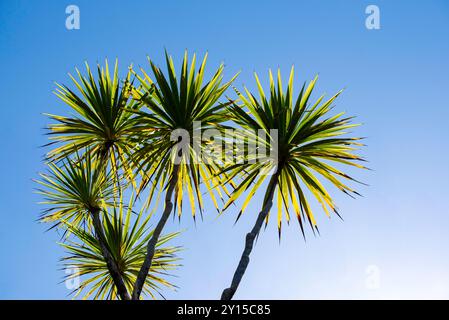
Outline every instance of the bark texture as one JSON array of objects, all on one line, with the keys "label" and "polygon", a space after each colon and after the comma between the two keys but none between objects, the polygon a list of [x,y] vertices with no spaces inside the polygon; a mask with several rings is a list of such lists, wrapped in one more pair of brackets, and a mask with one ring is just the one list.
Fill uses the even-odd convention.
[{"label": "bark texture", "polygon": [[244,250],[241,257],[238,265],[235,271],[230,287],[226,288],[223,292],[221,296],[221,300],[231,300],[233,297],[241,281],[249,263],[250,259],[250,255],[252,251],[254,244],[255,239],[259,233],[264,222],[273,204],[274,191],[275,191],[279,175],[277,171],[271,178],[266,193],[266,201],[263,206],[263,207],[258,216],[255,224],[251,232],[246,235],[245,246]]},{"label": "bark texture", "polygon": [[105,260],[109,271],[117,290],[119,297],[123,300],[131,300],[125,284],[121,273],[116,262],[110,252],[108,247],[107,247],[100,216],[99,210],[96,210],[91,213],[93,221],[93,224],[96,236],[100,244],[100,248],[103,256]]},{"label": "bark texture", "polygon": [[173,170],[171,180],[166,193],[165,200],[165,207],[161,217],[147,245],[147,251],[146,256],[138,275],[135,283],[132,295],[132,300],[139,300],[141,292],[147,276],[150,270],[152,262],[155,252],[155,248],[160,236],[163,229],[168,219],[173,208],[173,204],[172,199],[174,190],[178,181],[178,177],[179,165],[175,164]]}]

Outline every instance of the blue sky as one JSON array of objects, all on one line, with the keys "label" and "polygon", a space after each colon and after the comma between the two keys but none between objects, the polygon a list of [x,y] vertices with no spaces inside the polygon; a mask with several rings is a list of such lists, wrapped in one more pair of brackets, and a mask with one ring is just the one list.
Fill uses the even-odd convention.
[{"label": "blue sky", "polygon": [[[54,81],[69,83],[67,74],[86,60],[93,63],[118,57],[123,72],[129,63],[144,65],[147,54],[162,64],[164,47],[179,61],[185,49],[202,54],[209,52],[209,67],[225,62],[227,78],[241,70],[235,86],[254,88],[252,74],[255,70],[266,80],[267,69],[280,67],[286,75],[293,63],[297,72],[297,85],[319,73],[318,92],[333,93],[342,88],[347,88],[337,103],[338,108],[358,117],[365,124],[356,130],[359,135],[366,136],[368,146],[362,153],[369,159],[372,172],[353,172],[370,186],[359,189],[365,197],[354,200],[334,191],[343,219],[319,217],[321,236],[309,235],[304,243],[296,222],[285,228],[281,243],[277,240],[276,224],[272,223],[261,235],[236,298],[295,299],[328,298],[370,299],[425,298],[449,298],[449,217],[447,203],[449,196],[448,136],[449,40],[449,4],[445,1],[219,1],[74,1],[0,1],[0,39],[1,147],[0,222],[0,299],[66,299],[69,291],[60,282],[64,274],[59,265],[63,252],[55,243],[59,237],[35,221],[40,211],[32,180],[44,168],[42,157],[45,150],[38,147],[46,143],[44,112],[65,114],[69,111],[52,93]],[[180,222],[171,220],[167,230],[186,230],[177,243],[187,248],[182,254],[184,266],[176,272],[177,292],[165,292],[167,298],[215,299],[229,282],[242,249],[244,235],[251,227],[260,204],[260,197],[255,199],[237,225],[233,226],[236,211],[217,219],[214,209],[195,225],[187,213]],[[65,27],[65,7],[70,4],[78,5],[81,12],[81,29],[68,31]],[[370,4],[379,5],[381,17],[381,30],[365,29],[365,7]],[[374,288],[366,285],[373,273],[374,269],[380,284]]]}]

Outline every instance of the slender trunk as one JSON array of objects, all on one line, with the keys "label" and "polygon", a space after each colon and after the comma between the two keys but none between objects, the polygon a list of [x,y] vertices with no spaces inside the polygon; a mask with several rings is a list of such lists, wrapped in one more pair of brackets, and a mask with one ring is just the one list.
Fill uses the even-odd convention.
[{"label": "slender trunk", "polygon": [[178,181],[179,164],[174,165],[170,183],[166,192],[165,201],[165,207],[161,217],[147,245],[147,251],[145,259],[138,274],[134,287],[132,294],[132,300],[139,300],[140,296],[142,290],[147,276],[151,267],[152,262],[155,252],[155,248],[158,241],[161,233],[168,219],[173,208],[172,196],[176,185]]},{"label": "slender trunk", "polygon": [[245,247],[241,257],[238,265],[235,271],[230,287],[225,289],[222,294],[221,300],[231,300],[235,293],[241,281],[249,263],[250,259],[250,255],[252,251],[255,239],[259,233],[264,221],[266,218],[273,204],[274,192],[276,188],[278,176],[278,171],[271,178],[266,193],[267,197],[263,207],[259,214],[255,224],[251,232],[246,235]]},{"label": "slender trunk", "polygon": [[106,244],[105,236],[103,230],[100,217],[99,211],[93,211],[92,214],[93,224],[96,236],[100,244],[100,248],[103,256],[105,260],[110,274],[117,289],[118,294],[122,300],[131,300],[125,284],[121,273],[119,269]]}]

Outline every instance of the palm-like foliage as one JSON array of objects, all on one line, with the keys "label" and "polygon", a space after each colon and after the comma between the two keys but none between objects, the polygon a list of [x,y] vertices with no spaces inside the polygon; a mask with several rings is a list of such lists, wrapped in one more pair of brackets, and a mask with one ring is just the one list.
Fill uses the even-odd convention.
[{"label": "palm-like foliage", "polygon": [[99,211],[108,204],[113,205],[112,199],[114,194],[114,188],[111,175],[98,166],[98,161],[91,159],[89,151],[86,156],[83,160],[78,154],[75,159],[68,158],[59,163],[59,166],[52,162],[48,164],[49,169],[48,173],[40,173],[41,179],[36,181],[42,188],[37,189],[37,193],[42,195],[45,199],[40,203],[47,206],[41,216],[41,220],[59,225],[63,219],[76,226],[84,224],[86,220],[90,218],[90,214],[94,211]]},{"label": "palm-like foliage", "polygon": [[[176,72],[172,58],[166,53],[167,75],[149,59],[150,66],[154,76],[154,80],[141,68],[142,75],[135,74],[142,86],[134,91],[134,98],[138,101],[139,109],[136,119],[135,133],[141,143],[141,147],[134,156],[135,160],[145,172],[140,189],[141,191],[149,185],[148,205],[153,198],[156,189],[162,190],[168,183],[175,168],[178,176],[174,192],[175,209],[181,216],[183,195],[186,190],[194,218],[197,204],[201,213],[203,208],[203,201],[199,186],[201,181],[205,181],[210,195],[217,209],[218,205],[216,198],[212,190],[212,185],[220,182],[214,174],[216,167],[214,161],[207,161],[201,163],[202,158],[199,152],[204,150],[204,145],[191,143],[194,137],[201,137],[202,132],[209,129],[224,130],[223,122],[228,121],[223,106],[218,100],[236,77],[223,84],[223,74],[224,64],[220,65],[210,80],[204,83],[204,78],[207,54],[204,58],[197,72],[196,58],[194,54],[189,67],[187,51],[183,59],[179,79]],[[172,134],[176,134],[175,130],[184,129],[189,135],[191,141],[183,141],[184,149],[177,140],[173,140]],[[178,164],[173,160],[178,157]],[[221,193],[217,191],[221,198]]]},{"label": "palm-like foliage", "polygon": [[[243,105],[233,104],[229,109],[232,113],[234,121],[246,130],[263,130],[269,138],[265,141],[277,152],[277,162],[262,158],[255,162],[232,165],[226,170],[231,178],[244,171],[246,175],[242,182],[233,192],[225,207],[226,208],[248,189],[250,189],[239,214],[243,212],[253,196],[265,180],[270,177],[262,206],[262,210],[252,231],[247,236],[245,249],[230,288],[223,292],[222,299],[230,299],[236,290],[248,263],[254,239],[258,234],[265,219],[268,223],[268,215],[273,203],[273,197],[277,197],[279,236],[284,213],[288,222],[292,213],[296,215],[303,233],[303,222],[306,218],[313,231],[317,228],[317,223],[306,195],[307,191],[315,197],[328,215],[330,210],[338,214],[334,202],[322,182],[323,179],[340,190],[348,194],[359,194],[341,180],[356,181],[337,168],[335,163],[362,168],[365,168],[357,162],[364,160],[353,152],[362,145],[357,138],[346,136],[347,130],[358,124],[351,124],[351,117],[345,117],[343,112],[331,116],[332,104],[341,92],[324,101],[324,95],[313,103],[309,101],[317,79],[303,86],[296,101],[293,96],[293,84],[294,72],[292,67],[286,92],[283,91],[280,72],[276,84],[270,70],[270,93],[267,97],[257,76],[255,76],[260,98],[257,98],[245,88],[246,95],[237,92]],[[271,129],[277,129],[277,145],[274,145],[275,139],[270,134]],[[274,173],[270,176],[266,173]]]},{"label": "palm-like foliage", "polygon": [[129,157],[135,144],[129,135],[134,125],[132,111],[136,106],[132,105],[131,92],[131,71],[129,70],[122,84],[118,75],[118,62],[116,61],[112,77],[111,77],[107,60],[104,67],[97,65],[97,80],[94,76],[88,64],[86,62],[86,77],[77,68],[78,81],[74,76],[70,75],[71,80],[78,90],[78,94],[65,85],[57,84],[56,95],[74,111],[74,115],[68,117],[48,114],[56,123],[49,125],[50,140],[59,145],[48,153],[48,157],[53,161],[57,161],[74,154],[78,150],[85,149],[89,150],[90,154],[102,160],[104,165],[110,163],[116,177],[119,168],[123,169],[129,180],[134,181],[129,161]]},{"label": "palm-like foliage", "polygon": [[78,156],[73,160],[67,159],[60,168],[53,163],[49,164],[50,170],[48,174],[41,174],[42,180],[36,181],[44,188],[37,191],[46,198],[43,203],[49,206],[43,213],[41,218],[43,221],[54,222],[56,226],[60,225],[64,220],[76,227],[88,224],[92,226],[96,237],[101,247],[103,257],[106,262],[111,276],[122,299],[129,299],[129,295],[119,267],[117,263],[114,259],[107,245],[102,224],[101,214],[105,212],[106,205],[114,203],[111,199],[115,198],[114,185],[113,180],[107,172],[101,159],[91,159],[91,154],[88,149],[82,158]]},{"label": "palm-like foliage", "polygon": [[[189,64],[186,51],[178,77],[172,58],[166,54],[167,74],[149,59],[152,77],[142,69],[140,75],[130,69],[122,82],[119,78],[117,61],[111,78],[107,61],[104,68],[97,66],[97,80],[86,63],[87,75],[83,76],[77,69],[78,79],[70,75],[78,93],[63,85],[57,85],[56,95],[75,112],[69,117],[49,115],[56,123],[49,125],[51,144],[57,146],[47,154],[49,172],[41,175],[39,194],[44,196],[47,207],[40,220],[64,227],[66,235],[63,245],[70,254],[64,261],[65,266],[76,266],[79,272],[68,277],[81,276],[86,279],[74,293],[88,298],[131,299],[139,299],[141,292],[154,298],[162,286],[173,287],[164,277],[165,271],[177,267],[176,248],[163,245],[176,234],[160,236],[173,207],[181,217],[184,197],[188,200],[194,220],[198,209],[203,214],[202,182],[206,188],[216,209],[218,197],[223,199],[222,190],[229,198],[223,210],[247,193],[237,219],[242,215],[253,197],[269,177],[261,211],[251,232],[247,235],[245,248],[230,287],[223,292],[222,299],[232,299],[247,267],[254,242],[276,199],[279,238],[283,219],[289,222],[292,215],[296,215],[303,235],[306,220],[314,233],[318,226],[308,196],[313,196],[329,217],[332,211],[338,215],[335,203],[325,185],[333,186],[351,196],[359,194],[347,184],[356,180],[340,170],[339,166],[365,167],[358,162],[365,160],[356,154],[361,139],[348,136],[346,131],[355,126],[344,113],[332,114],[332,104],[341,92],[326,100],[322,96],[313,102],[309,101],[317,79],[303,86],[297,98],[293,96],[293,68],[284,93],[280,72],[276,84],[270,71],[270,94],[266,95],[257,76],[258,98],[245,88],[246,95],[237,91],[241,104],[231,101],[223,104],[218,101],[234,80],[223,82],[223,64],[218,68],[208,81],[204,81],[207,54],[197,70],[195,54]],[[207,152],[209,141],[203,141],[203,132],[212,129],[223,135],[228,119],[244,129],[233,137],[240,143],[245,138],[254,143],[259,129],[269,137],[260,142],[276,153],[276,160],[253,153],[254,149],[245,148],[238,156],[242,162],[227,164],[228,157],[221,153],[218,160]],[[126,206],[122,204],[123,190],[122,177],[137,190],[137,196],[147,190],[146,203],[135,219],[131,218],[133,202]],[[165,208],[154,230],[149,231],[146,226],[151,214],[144,218],[143,213],[165,189]],[[131,80],[133,74],[140,84],[136,88]],[[228,192],[227,183],[234,189]],[[237,186],[234,179],[242,179]],[[79,150],[86,150],[80,157]],[[276,129],[276,137],[271,134]]]},{"label": "palm-like foliage", "polygon": [[[126,207],[122,201],[104,214],[103,221],[106,244],[119,268],[129,292],[131,292],[138,272],[144,260],[146,252],[146,244],[152,235],[152,230],[148,230],[148,224],[150,216],[144,217],[144,211],[140,210],[136,215],[133,211],[134,205],[132,199]],[[88,228],[84,228],[68,223],[64,223],[70,233],[76,236],[77,240],[69,240],[60,244],[67,250],[69,255],[63,259],[64,267],[73,269],[77,271],[67,276],[66,281],[80,276],[83,280],[78,288],[73,291],[74,297],[81,295],[84,299],[90,298],[97,299],[118,299],[117,291],[102,253],[99,241]],[[143,292],[150,297],[154,298],[158,295],[163,296],[161,291],[162,287],[175,289],[175,286],[165,279],[169,272],[179,266],[176,254],[181,248],[166,245],[167,242],[177,236],[177,233],[171,233],[160,238],[157,244],[154,259],[149,273],[143,288]]]},{"label": "palm-like foliage", "polygon": [[[145,173],[140,190],[149,185],[148,205],[158,186],[160,191],[166,187],[165,208],[153,237],[149,242],[147,259],[143,265],[133,293],[133,298],[138,298],[143,283],[149,268],[157,239],[164,226],[173,207],[177,208],[179,216],[181,215],[183,194],[186,189],[194,218],[196,202],[202,211],[203,204],[200,188],[200,181],[204,181],[218,210],[218,205],[212,190],[212,186],[220,177],[215,176],[216,166],[198,161],[199,153],[191,141],[195,136],[201,136],[202,131],[212,128],[217,129],[226,119],[223,111],[223,107],[218,101],[233,80],[223,84],[223,66],[222,64],[208,82],[203,83],[207,54],[204,58],[197,72],[195,54],[189,67],[187,51],[183,60],[179,80],[176,73],[173,61],[166,53],[168,76],[150,60],[149,61],[154,76],[154,80],[142,69],[142,76],[136,74],[141,86],[132,94],[142,108],[136,118],[136,133],[141,143],[141,148],[137,151],[135,162],[139,163]],[[183,141],[173,136],[180,128],[189,134],[189,138]],[[195,123],[201,123],[201,128],[196,128]]]}]

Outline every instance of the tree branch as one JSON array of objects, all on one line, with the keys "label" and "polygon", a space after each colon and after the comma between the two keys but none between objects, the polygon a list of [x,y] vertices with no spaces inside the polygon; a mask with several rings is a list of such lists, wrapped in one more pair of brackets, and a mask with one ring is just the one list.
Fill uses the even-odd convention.
[{"label": "tree branch", "polygon": [[277,170],[276,172],[271,178],[266,193],[267,199],[263,206],[262,210],[259,214],[255,224],[251,232],[246,235],[245,243],[245,247],[233,277],[230,287],[226,288],[222,293],[221,300],[231,300],[235,293],[241,281],[249,263],[250,259],[250,255],[252,251],[255,239],[259,233],[264,221],[266,218],[273,204],[274,192],[278,183],[278,178],[279,174]]},{"label": "tree branch", "polygon": [[95,232],[97,238],[100,244],[100,248],[114,283],[117,289],[118,294],[122,300],[130,300],[130,297],[123,279],[123,277],[118,267],[116,262],[110,252],[106,244],[107,243],[105,237],[100,217],[99,210],[96,210],[91,212],[92,219]]},{"label": "tree branch", "polygon": [[147,245],[147,251],[145,259],[139,272],[136,280],[132,294],[132,300],[139,300],[140,296],[142,290],[147,276],[150,270],[152,262],[155,252],[155,248],[159,239],[161,233],[168,219],[173,208],[172,198],[175,187],[178,181],[179,164],[175,164],[173,168],[172,176],[166,193],[165,200],[165,207],[161,217]]}]

